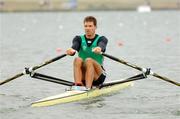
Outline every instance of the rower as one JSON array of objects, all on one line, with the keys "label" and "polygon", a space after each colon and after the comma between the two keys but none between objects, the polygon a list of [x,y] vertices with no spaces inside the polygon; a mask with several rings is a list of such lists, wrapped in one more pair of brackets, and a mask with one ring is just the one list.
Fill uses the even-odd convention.
[{"label": "rower", "polygon": [[84,26],[85,34],[76,36],[74,37],[72,47],[67,49],[66,53],[71,56],[75,55],[76,51],[78,52],[78,58],[77,56],[74,60],[73,68],[74,66],[74,85],[77,86],[83,86],[88,90],[92,88],[92,86],[97,86],[103,83],[106,77],[104,68],[103,67],[103,63],[104,59],[102,55],[101,56],[101,52],[105,52],[108,41],[106,37],[105,36],[101,36],[97,34],[96,35],[97,22],[96,18],[92,16],[86,16],[84,20]]}]

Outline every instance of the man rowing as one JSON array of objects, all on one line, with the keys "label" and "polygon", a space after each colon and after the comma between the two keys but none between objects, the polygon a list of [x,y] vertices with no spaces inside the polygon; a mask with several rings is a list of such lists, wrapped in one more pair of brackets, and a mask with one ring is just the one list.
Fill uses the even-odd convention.
[{"label": "man rowing", "polygon": [[103,83],[106,77],[105,72],[103,68],[103,60],[104,62],[103,56],[99,53],[104,52],[105,52],[108,41],[106,37],[105,36],[101,36],[97,34],[96,35],[97,22],[96,18],[92,16],[86,16],[84,20],[84,26],[85,34],[78,36],[76,36],[74,37],[72,47],[67,49],[66,54],[72,56],[78,51],[78,58],[77,56],[74,60],[73,68],[74,66],[74,87],[77,88],[77,87],[83,90],[88,90],[92,88],[92,86],[97,86]]}]

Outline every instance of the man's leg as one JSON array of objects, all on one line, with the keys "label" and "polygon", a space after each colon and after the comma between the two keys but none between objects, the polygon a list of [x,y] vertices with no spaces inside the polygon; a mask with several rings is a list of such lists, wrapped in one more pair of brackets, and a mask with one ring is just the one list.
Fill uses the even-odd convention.
[{"label": "man's leg", "polygon": [[100,75],[101,75],[103,71],[101,65],[99,64],[94,60],[90,58],[87,58],[85,62],[85,67],[86,71],[85,76],[86,86],[87,88],[91,88],[92,86],[93,80],[97,80]]},{"label": "man's leg", "polygon": [[74,76],[75,84],[82,85],[83,85],[82,80],[82,76],[83,78],[82,72],[83,60],[81,58],[77,57],[76,59],[75,57],[74,64]]}]

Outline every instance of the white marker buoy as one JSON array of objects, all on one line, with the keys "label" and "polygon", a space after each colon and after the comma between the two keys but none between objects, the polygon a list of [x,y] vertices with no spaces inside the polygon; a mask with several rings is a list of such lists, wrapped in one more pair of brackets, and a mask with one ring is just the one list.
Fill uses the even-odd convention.
[{"label": "white marker buoy", "polygon": [[141,5],[137,7],[137,11],[141,13],[147,12],[151,12],[151,7],[148,5]]}]

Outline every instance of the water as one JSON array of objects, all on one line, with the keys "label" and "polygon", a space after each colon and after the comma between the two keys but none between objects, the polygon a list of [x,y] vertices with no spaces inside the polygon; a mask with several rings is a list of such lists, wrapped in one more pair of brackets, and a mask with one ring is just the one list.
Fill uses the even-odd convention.
[{"label": "water", "polygon": [[[120,12],[116,11],[106,12],[100,11],[102,12],[59,12],[53,13],[49,12],[37,13],[1,13],[0,16],[1,27],[0,32],[0,49],[0,57],[1,65],[0,80],[8,78],[18,73],[22,72],[23,68],[33,66],[41,63],[63,53],[71,45],[71,41],[74,36],[83,33],[83,27],[82,23],[83,19],[86,15],[93,15],[97,17],[98,21],[98,27],[97,32],[106,36],[109,40],[107,49],[107,53],[142,67],[151,67],[153,71],[161,75],[166,76],[175,81],[180,82],[180,24],[180,11],[156,11],[149,13],[125,12]],[[94,118],[98,119],[102,118],[107,119],[177,119],[180,117],[180,94],[179,87],[176,86],[151,76],[146,80],[136,81],[134,86],[132,87],[109,96],[105,96],[89,100],[41,108],[31,108],[30,104],[38,99],[64,92],[65,86],[43,81],[32,79],[28,75],[14,80],[0,87],[0,119],[18,119],[23,117],[23,119],[51,119],[55,118],[78,119],[90,119]],[[56,62],[42,68],[37,71],[39,72],[73,81],[72,65],[73,57],[68,56]],[[113,61],[109,59],[105,59],[105,65],[108,75],[108,80],[114,80],[131,76],[139,72],[136,70]]]}]

